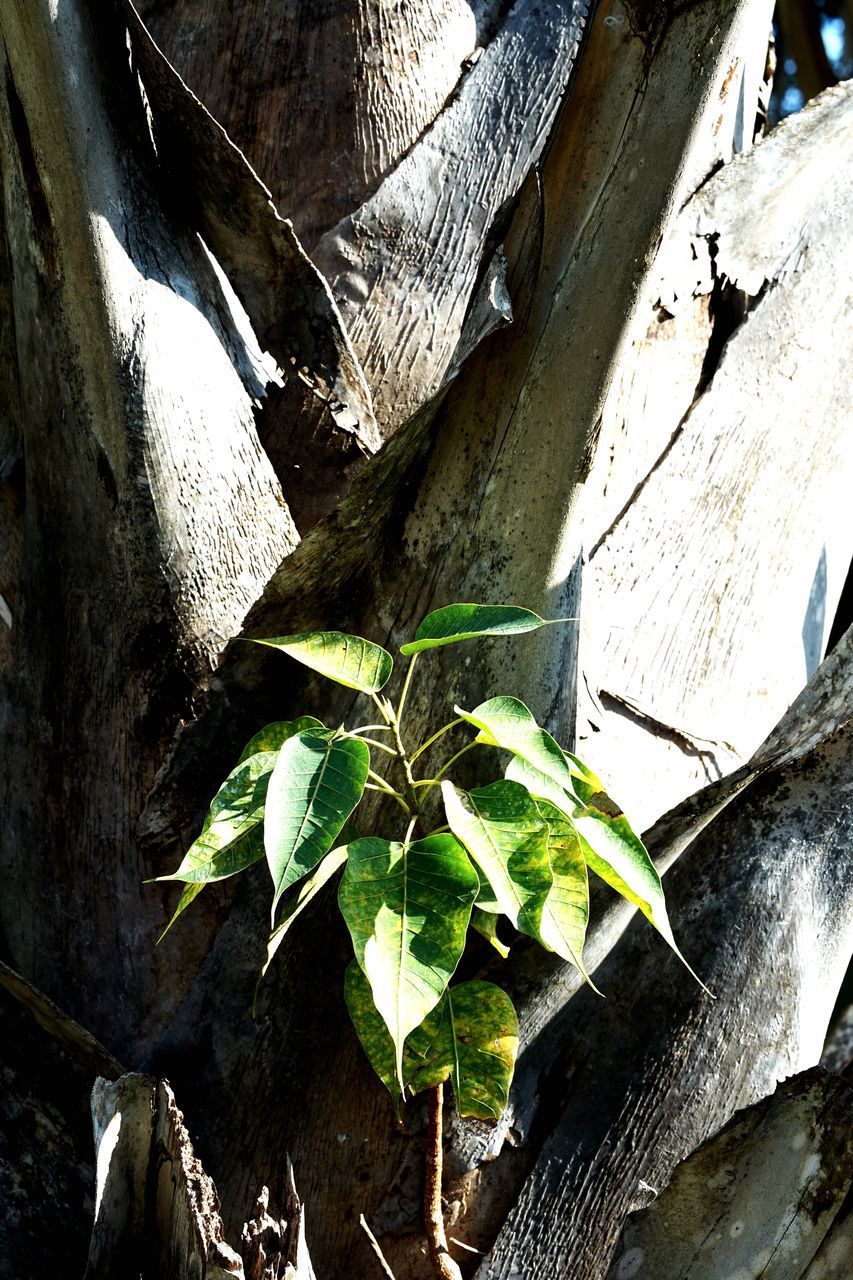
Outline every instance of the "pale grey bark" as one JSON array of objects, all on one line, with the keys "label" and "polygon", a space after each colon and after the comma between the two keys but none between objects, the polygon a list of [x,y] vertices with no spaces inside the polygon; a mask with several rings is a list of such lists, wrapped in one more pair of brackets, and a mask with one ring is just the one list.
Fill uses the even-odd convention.
[{"label": "pale grey bark", "polygon": [[760,1275],[768,1280],[796,1280],[816,1274],[812,1266],[823,1249],[836,1275],[842,1275],[841,1265],[853,1263],[853,1253],[831,1241],[853,1178],[853,1090],[841,1079],[813,1069],[780,1085],[774,1095],[741,1112],[676,1169],[670,1184],[647,1209],[628,1218],[607,1280],[717,1280],[722,1275]]},{"label": "pale grey bark", "polygon": [[[749,144],[769,15],[767,0],[598,5],[567,101],[568,64],[547,61],[575,47],[578,7],[551,6],[540,30],[521,2],[443,110],[413,101],[407,124],[388,119],[355,218],[393,205],[393,219],[374,218],[365,263],[390,283],[390,321],[372,284],[351,346],[324,288],[240,155],[182,87],[134,22],[135,71],[125,70],[124,8],[12,0],[0,13],[11,87],[3,104],[4,245],[10,268],[0,272],[15,324],[0,331],[9,405],[2,476],[27,453],[27,519],[10,518],[24,540],[1,565],[12,626],[5,664],[4,863],[14,892],[4,918],[10,954],[135,1065],[171,1078],[223,1198],[221,1231],[236,1243],[261,1185],[271,1188],[246,1235],[272,1257],[294,1165],[309,1212],[308,1237],[320,1276],[346,1275],[376,1265],[357,1221],[364,1212],[401,1280],[424,1276],[418,1229],[420,1135],[400,1133],[347,1025],[339,991],[347,944],[327,901],[295,929],[264,990],[258,1025],[248,1016],[268,914],[263,867],[230,897],[210,889],[155,953],[152,943],[175,895],[139,881],[176,865],[219,778],[258,723],[298,710],[340,716],[352,700],[299,680],[282,658],[225,638],[337,625],[396,645],[428,609],[455,599],[513,599],[550,616],[586,613],[578,564],[661,452],[659,434],[624,467],[596,469],[610,446],[607,416],[625,402],[681,208],[714,167]],[[658,1179],[732,1112],[815,1058],[849,945],[849,660],[845,649],[764,754],[667,819],[651,839],[668,875],[684,948],[719,995],[712,1007],[624,912],[606,912],[589,949],[612,998],[602,1007],[553,964],[521,952],[507,975],[519,998],[525,1039],[512,1115],[487,1145],[463,1128],[453,1133],[450,1235],[491,1253],[483,1274],[602,1275],[639,1177]],[[409,704],[412,719],[432,726],[445,702],[516,690],[567,744],[573,738],[577,628],[567,625],[519,642],[421,659],[424,682]],[[703,300],[683,312],[684,358],[663,357],[685,412],[709,371],[724,374],[753,426],[753,381],[785,407],[753,332],[780,313],[797,337],[809,255],[768,290],[717,364],[722,330]],[[357,359],[384,336],[400,382],[384,384],[384,356],[367,373],[390,410],[421,405],[343,497],[372,446]],[[283,365],[295,350],[328,403],[306,451],[297,378],[259,422],[265,457],[252,414],[271,371],[264,344]],[[418,254],[429,302],[404,332],[415,358],[389,348],[410,268],[396,241]],[[391,196],[408,171],[454,215],[447,224]],[[304,476],[300,530],[344,498],[301,543],[285,503]],[[792,370],[805,400],[824,392],[815,361]],[[656,550],[635,533],[621,553],[654,567]],[[505,158],[485,135],[499,117],[513,139]],[[429,6],[427,44],[457,10]],[[754,523],[742,562],[759,553],[767,529]],[[302,281],[289,301],[278,297],[289,263]],[[728,217],[719,208],[693,235],[703,242]],[[512,308],[514,322],[475,347],[474,341]],[[518,196],[508,227],[493,225],[507,195]],[[530,69],[530,77],[508,85],[494,68]],[[494,237],[505,230],[506,297]],[[452,82],[460,54],[449,42],[443,67]],[[445,160],[460,181],[434,191]],[[450,360],[457,380],[430,400]],[[631,430],[631,447],[655,414],[650,406]],[[835,232],[811,220],[810,247]],[[706,615],[694,644],[713,649]],[[649,748],[661,730],[647,720],[640,740]],[[800,470],[811,470],[809,439],[801,437]],[[724,1097],[709,1081],[718,1054]],[[607,746],[593,761],[610,781]],[[538,170],[524,175],[550,132]]]},{"label": "pale grey bark", "polygon": [[[821,660],[853,550],[847,506],[853,479],[853,443],[849,430],[849,387],[838,375],[838,353],[852,342],[850,278],[838,269],[853,231],[853,197],[847,177],[853,158],[853,96],[848,85],[834,88],[712,177],[685,207],[661,256],[662,268],[654,291],[677,316],[654,324],[671,335],[650,340],[631,363],[631,375],[640,379],[607,410],[604,443],[618,461],[608,468],[606,450],[590,478],[587,506],[592,549],[584,583],[585,626],[580,740],[585,752],[606,764],[614,795],[645,826],[705,781],[727,774],[748,759]],[[715,340],[713,323],[691,343],[688,329],[707,294],[718,311],[730,297],[728,327]],[[710,342],[721,347],[713,368],[700,369],[695,393],[678,375],[690,369],[689,350],[705,355]],[[642,380],[644,366],[670,404],[668,422]],[[639,752],[656,777],[653,790],[635,768]]]},{"label": "pale grey bark", "polygon": [[[12,431],[3,466],[17,482],[3,510],[13,590],[5,592],[3,758],[19,764],[4,771],[3,921],[9,958],[102,1036],[125,1050],[129,1033],[144,1041],[170,1013],[169,976],[158,954],[144,978],[136,973],[140,946],[147,949],[164,923],[165,905],[141,885],[158,868],[140,844],[139,825],[146,798],[223,649],[278,563],[299,540],[275,474],[258,440],[252,411],[272,373],[240,305],[199,237],[188,166],[179,204],[151,132],[157,93],[146,99],[130,61],[122,7],[49,2],[5,4],[0,19],[4,89],[0,106],[6,301],[4,398]],[[274,308],[266,271],[276,254],[303,273],[300,287],[280,297],[280,315],[314,300],[305,326],[326,353],[346,344],[324,283],[306,261],[243,160],[188,97],[182,119],[172,90],[169,125],[173,141],[191,116],[196,166],[228,171],[242,239],[226,253],[261,327]],[[71,883],[87,886],[83,912],[67,907]],[[112,960],[105,965],[94,940],[113,938]],[[318,344],[303,357],[311,369]],[[197,959],[210,936],[197,938]]]},{"label": "pale grey bark", "polygon": [[667,959],[635,921],[594,976],[607,1002],[582,991],[560,1015],[559,1043],[564,1046],[548,1067],[549,1088],[568,1091],[569,1103],[542,1146],[532,1170],[480,1274],[504,1279],[519,1270],[545,1277],[605,1274],[621,1221],[639,1193],[641,1181],[657,1188],[668,1182],[673,1166],[738,1109],[765,1096],[784,1078],[817,1062],[832,1006],[853,946],[851,899],[851,706],[840,704],[837,733],[794,764],[768,772],[735,798],[681,855],[665,879],[676,933],[716,1000],[702,994],[674,957]]},{"label": "pale grey bark", "polygon": [[360,206],[433,122],[455,90],[468,61],[487,45],[509,4],[509,0],[424,0],[416,5],[364,0],[343,5],[337,0],[223,0],[174,4],[166,0],[144,0],[139,9],[168,57],[270,185],[279,208],[292,219],[309,250],[326,230]]}]

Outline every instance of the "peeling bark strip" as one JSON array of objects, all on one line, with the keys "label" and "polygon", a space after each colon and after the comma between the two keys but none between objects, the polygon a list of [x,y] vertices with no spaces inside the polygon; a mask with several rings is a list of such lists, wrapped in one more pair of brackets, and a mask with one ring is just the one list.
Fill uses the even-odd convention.
[{"label": "peeling bark strip", "polygon": [[289,376],[292,369],[327,405],[337,428],[356,435],[366,452],[374,452],[378,444],[368,388],[327,285],[301,247],[290,222],[280,217],[268,191],[243,155],[158,50],[130,0],[124,1],[143,84],[152,113],[154,142],[173,197],[196,226],[225,271],[261,339]]},{"label": "peeling bark strip", "polygon": [[[849,389],[838,373],[838,352],[853,346],[850,276],[839,269],[853,233],[853,90],[849,84],[830,91],[715,174],[686,206],[662,255],[661,295],[678,317],[689,314],[694,297],[712,293],[712,310],[719,314],[736,288],[745,296],[712,370],[705,367],[695,391],[684,387],[683,415],[606,530],[598,535],[603,488],[618,490],[632,466],[601,467],[591,478],[586,520],[596,543],[585,578],[585,675],[598,700],[583,696],[581,736],[587,751],[606,761],[615,795],[645,826],[703,782],[723,775],[748,759],[821,659],[853,551],[853,529],[847,516],[853,480],[853,437],[849,429]],[[642,378],[636,394],[607,409],[603,447],[619,457],[626,423],[632,434],[644,416]],[[677,383],[685,344],[679,340],[653,372],[664,387]],[[635,768],[640,751],[657,781],[651,790]],[[714,352],[706,338],[700,351]]]},{"label": "peeling bark strip", "polygon": [[853,1179],[853,1090],[843,1080],[813,1069],[786,1082],[771,1096],[741,1112],[676,1168],[671,1183],[648,1208],[628,1218],[607,1280],[718,1280],[722,1276],[761,1276],[771,1280],[802,1280],[834,1227]]},{"label": "peeling bark strip", "polygon": [[95,1216],[85,1280],[244,1280],[315,1280],[302,1232],[302,1209],[290,1174],[285,1218],[277,1222],[268,1215],[269,1192],[264,1187],[257,1202],[257,1218],[243,1227],[243,1259],[224,1239],[216,1189],[197,1158],[169,1083],[138,1074],[127,1074],[112,1083],[98,1079],[92,1093],[92,1115],[97,1156],[97,1179]]},{"label": "peeling bark strip", "polygon": [[586,0],[556,0],[546,5],[518,0],[491,43],[463,80],[456,95],[415,146],[364,205],[323,237],[311,255],[331,284],[372,389],[378,422],[386,437],[437,391],[453,358],[493,223],[506,202],[516,195],[528,171],[540,157],[572,73],[588,7]]}]

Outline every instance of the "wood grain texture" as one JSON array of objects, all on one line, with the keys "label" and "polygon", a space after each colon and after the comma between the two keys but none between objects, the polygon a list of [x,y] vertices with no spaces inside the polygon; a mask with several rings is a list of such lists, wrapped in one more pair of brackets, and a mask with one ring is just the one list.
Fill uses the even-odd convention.
[{"label": "wood grain texture", "polygon": [[[46,1],[5,5],[0,20],[4,50],[0,124],[5,238],[12,264],[11,295],[15,340],[14,362],[0,380],[19,392],[21,433],[26,457],[25,523],[10,635],[13,646],[3,692],[3,925],[6,953],[22,972],[124,1056],[170,1012],[170,979],[160,954],[140,972],[139,961],[167,920],[165,900],[140,885],[157,868],[140,843],[139,815],[182,721],[192,718],[194,691],[209,680],[219,655],[278,562],[297,541],[279,486],[257,439],[252,409],[269,376],[244,315],[194,231],[165,200],[142,96],[127,59],[125,22],[117,6],[64,5],[54,21]],[[202,927],[195,956],[207,948]]]},{"label": "wood grain texture", "polygon": [[119,1277],[141,1276],[142,1280],[187,1280],[204,1277],[214,1280],[245,1280],[241,1256],[224,1241],[215,1188],[197,1158],[169,1084],[136,1073],[121,1076],[113,1082],[98,1078],[92,1092],[92,1116],[97,1157],[96,1205],[85,1280],[115,1280]]},{"label": "wood grain texture", "polygon": [[527,172],[539,159],[572,73],[587,7],[583,0],[561,0],[549,6],[518,0],[496,35],[461,84],[453,100],[368,201],[328,232],[313,249],[314,260],[330,282],[371,387],[380,430],[387,437],[438,389],[454,355],[494,221],[505,203],[516,195]]},{"label": "wood grain texture", "polygon": [[[572,1049],[574,1004],[585,986],[578,971],[534,949],[515,946],[507,963],[491,962],[485,975],[508,990],[519,1011],[520,1052],[507,1110],[500,1124],[486,1134],[457,1123],[447,1156],[449,1195],[461,1206],[453,1233],[478,1248],[488,1250],[502,1217],[513,1204],[564,1103],[564,1090],[550,1078],[551,1064]],[[664,876],[688,847],[751,785],[771,771],[793,766],[827,744],[850,721],[853,710],[853,633],[848,631],[747,766],[688,798],[643,835],[660,873]],[[606,962],[636,915],[632,908],[593,878],[589,929],[584,953],[588,968],[595,975]],[[660,943],[647,931],[647,944],[652,950]],[[679,937],[691,958],[689,939]]]},{"label": "wood grain texture", "polygon": [[325,231],[361,205],[430,125],[456,87],[466,60],[488,42],[508,5],[505,0],[430,0],[402,5],[388,0],[240,0],[144,0],[139,9],[166,54],[217,120],[222,123],[272,190],[276,204],[293,222],[309,249]]},{"label": "wood grain texture", "polygon": [[[592,760],[606,760],[613,791],[642,826],[689,792],[748,759],[821,659],[853,549],[846,507],[853,476],[853,447],[847,423],[848,382],[836,352],[852,338],[849,280],[835,267],[853,228],[853,206],[845,172],[853,158],[853,94],[839,87],[716,174],[685,209],[680,231],[666,252],[677,294],[713,289],[712,308],[735,288],[746,294],[713,363],[697,380],[698,395],[676,423],[673,414],[659,416],[671,434],[638,477],[633,491],[594,543],[585,582],[583,747]],[[646,374],[667,386],[696,378],[695,346],[671,344],[674,379],[666,379],[666,353],[637,352]],[[635,429],[634,394],[641,414],[657,410],[639,376],[620,411]],[[591,476],[588,523],[594,531],[613,501],[600,503],[603,469]],[[611,467],[619,491],[636,458]],[[634,765],[640,752],[656,782],[652,789]],[[696,285],[709,244],[713,244],[713,269]],[[612,433],[604,448],[620,452],[620,433]],[[670,324],[692,314],[688,304]]]},{"label": "wood grain texture", "polygon": [[816,1068],[781,1084],[772,1096],[741,1112],[675,1169],[672,1181],[649,1207],[627,1219],[607,1280],[716,1280],[720,1275],[759,1274],[770,1280],[802,1280],[833,1229],[853,1179],[853,1090],[842,1080]]},{"label": "wood grain texture", "polygon": [[282,372],[304,393],[309,386],[331,416],[331,427],[355,436],[366,454],[378,447],[369,390],[327,285],[301,247],[290,222],[281,218],[266,189],[227,134],[192,94],[155,45],[129,0],[126,7],[134,55],[141,75],[161,182],[168,188],[170,204],[177,205],[190,224],[195,226],[224,270],[246,310],[263,346],[275,357]]},{"label": "wood grain texture", "polygon": [[[409,637],[425,611],[456,599],[512,600],[552,617],[577,613],[578,496],[603,403],[621,367],[664,229],[683,200],[692,144],[719,118],[719,88],[729,71],[746,9],[703,5],[684,11],[667,41],[644,39],[598,20],[540,176],[528,179],[506,247],[515,324],[492,336],[475,352],[444,399],[401,430],[363,473],[347,499],[308,536],[281,567],[248,622],[249,634],[275,634],[275,630],[338,624],[393,646]],[[205,1124],[210,1165],[227,1205],[242,1204],[260,1180],[282,1177],[281,1150],[290,1149],[309,1212],[308,1239],[319,1271],[335,1276],[358,1249],[374,1265],[357,1220],[363,1211],[399,1280],[426,1274],[415,1244],[398,1234],[419,1222],[419,1142],[394,1130],[390,1108],[371,1080],[354,1040],[327,1028],[345,1026],[339,986],[347,950],[330,903],[318,902],[313,922],[283,948],[266,988],[259,1030],[247,1018],[264,929],[260,882],[255,880],[239,890],[235,909],[154,1059],[180,1089],[192,1083],[192,1116]],[[421,660],[423,678],[408,702],[413,726],[438,726],[436,705],[519,689],[539,717],[568,742],[572,737],[574,633],[568,626],[456,655],[440,651]],[[183,808],[179,790],[197,787],[199,744],[223,740],[272,710],[267,694],[279,670],[234,646],[168,784],[154,803],[165,817]],[[300,704],[342,715],[348,705],[303,684]],[[257,1100],[273,1089],[281,1104],[260,1125]],[[232,1133],[246,1135],[236,1150]]]},{"label": "wood grain texture", "polygon": [[[674,1165],[734,1112],[771,1092],[777,1082],[818,1060],[833,1000],[846,968],[852,942],[849,856],[853,805],[848,755],[853,741],[849,724],[794,765],[769,772],[735,799],[678,860],[665,879],[674,928],[717,1000],[704,997],[674,957],[667,958],[638,920],[594,975],[608,997],[606,1004],[586,992],[574,999],[564,1031],[565,1056],[550,1072],[550,1087],[568,1100],[561,1119],[546,1140],[518,1202],[479,1273],[483,1280],[531,1272],[545,1278],[581,1274],[593,1280],[605,1274],[623,1217],[641,1193],[640,1181],[656,1188],[667,1182]],[[850,706],[839,708],[839,718],[850,720]],[[763,1016],[770,1002],[775,1016]]]}]

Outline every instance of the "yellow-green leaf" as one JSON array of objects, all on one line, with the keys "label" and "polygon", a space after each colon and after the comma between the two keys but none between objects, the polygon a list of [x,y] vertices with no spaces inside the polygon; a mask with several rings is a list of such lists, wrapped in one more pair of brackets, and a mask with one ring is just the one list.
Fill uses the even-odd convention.
[{"label": "yellow-green leaf", "polygon": [[538,937],[542,909],[552,884],[547,844],[549,828],[526,789],[514,781],[501,780],[466,793],[447,780],[441,786],[448,825],[465,846],[488,881],[500,910],[508,916],[514,926],[534,937]]},{"label": "yellow-green leaf", "polygon": [[535,797],[549,800],[568,818],[581,838],[583,854],[589,868],[621,895],[638,908],[693,973],[676,944],[667,913],[661,879],[648,852],[621,809],[607,794],[601,782],[592,771],[579,763],[574,769],[571,794],[554,783],[554,779],[532,769],[525,761],[512,760],[506,771],[506,777],[521,782]]},{"label": "yellow-green leaf", "polygon": [[563,752],[553,737],[538,725],[532,714],[523,702],[513,697],[501,696],[482,703],[470,713],[456,706],[455,713],[479,729],[478,742],[508,750],[553,780],[557,785],[572,791],[572,771]]},{"label": "yellow-green leaf", "polygon": [[287,739],[301,732],[314,728],[323,728],[322,723],[314,717],[302,716],[292,721],[276,722],[267,725],[251,738],[242,751],[238,763],[242,763],[253,755],[263,752],[279,751]]},{"label": "yellow-green leaf", "polygon": [[518,1045],[517,1017],[511,1001],[503,990],[486,981],[470,981],[449,988],[440,1004],[407,1039],[405,1061],[406,1083],[413,1094],[450,1079],[459,1115],[490,1121],[498,1120],[506,1107]]},{"label": "yellow-green leaf", "polygon": [[353,959],[345,971],[344,992],[345,1000],[350,1017],[366,1056],[374,1070],[388,1090],[398,1118],[401,1112],[402,1092],[397,1080],[396,1059],[394,1044],[385,1022],[376,1007],[370,984],[357,961]]},{"label": "yellow-green leaf", "polygon": [[[489,982],[473,981],[449,987],[434,1010],[407,1036],[402,1063],[403,1084],[406,1094],[416,1094],[450,1079],[460,1114],[485,1120],[497,1120],[506,1106],[518,1045],[517,1015],[507,994]],[[397,1077],[395,1048],[385,1022],[377,1010],[369,983],[356,961],[352,961],[345,974],[345,998],[350,1016],[367,1058],[389,1092],[399,1118],[402,1096]]]},{"label": "yellow-green leaf", "polygon": [[568,817],[555,804],[540,798],[535,804],[548,827],[547,848],[552,877],[552,884],[542,909],[538,939],[549,949],[576,966],[586,980],[592,984],[583,962],[583,951],[589,915],[589,899],[587,866],[584,855],[584,843]]},{"label": "yellow-green leaf", "polygon": [[398,1078],[402,1081],[402,1055],[405,1038],[439,1002],[462,954],[473,903],[480,881],[461,843],[452,834],[436,834],[413,842],[392,842],[374,837],[357,840],[348,845],[348,861],[339,891],[339,904],[353,941],[355,955],[370,984],[376,1006],[390,1032],[394,1047]]},{"label": "yellow-green leaf", "polygon": [[178,880],[190,883],[207,883],[234,875],[263,857],[263,841],[261,833],[269,784],[276,760],[276,752],[258,752],[239,765],[228,775],[213,800],[201,833],[187,852],[178,869],[170,875],[158,878],[165,881]]},{"label": "yellow-green leaf", "polygon": [[360,637],[335,631],[319,631],[261,640],[255,642],[277,649],[335,682],[363,693],[375,693],[382,689],[391,675],[394,660],[384,648]]}]

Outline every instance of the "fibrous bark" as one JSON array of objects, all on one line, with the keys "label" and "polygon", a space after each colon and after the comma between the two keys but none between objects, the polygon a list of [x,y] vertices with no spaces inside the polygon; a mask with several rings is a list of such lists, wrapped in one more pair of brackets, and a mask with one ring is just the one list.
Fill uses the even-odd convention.
[{"label": "fibrous bark", "polygon": [[[716,166],[750,144],[770,6],[763,0],[597,6],[571,93],[567,95],[582,6],[517,4],[443,109],[423,103],[379,144],[357,198],[321,249],[354,329],[351,343],[327,291],[241,156],[181,85],[125,7],[12,2],[0,12],[7,90],[2,104],[5,258],[0,278],[15,324],[0,331],[9,372],[1,475],[27,477],[24,516],[4,490],[0,518],[21,535],[0,567],[0,593],[12,620],[4,662],[8,900],[3,919],[10,954],[132,1063],[171,1077],[223,1199],[223,1230],[234,1241],[260,1185],[271,1188],[247,1234],[256,1272],[276,1268],[292,1152],[321,1275],[376,1265],[357,1222],[364,1211],[400,1279],[424,1275],[420,1230],[419,1114],[400,1132],[348,1029],[339,990],[347,941],[323,900],[282,949],[254,1024],[249,1014],[268,910],[262,868],[248,873],[233,902],[210,889],[151,959],[174,894],[139,881],[175,865],[220,777],[258,723],[297,710],[342,716],[352,699],[297,679],[281,658],[226,638],[341,625],[395,646],[428,609],[454,599],[517,600],[550,617],[583,613],[582,550],[598,544],[586,577],[606,626],[592,633],[601,661],[583,665],[594,698],[612,695],[590,756],[623,801],[625,711],[638,718],[643,750],[669,725],[701,756],[703,728],[652,707],[617,673],[634,658],[619,611],[631,581],[660,601],[659,579],[684,530],[665,543],[642,502],[674,510],[664,479],[699,504],[707,488],[687,485],[696,457],[711,472],[715,396],[731,391],[744,418],[726,442],[779,445],[758,414],[766,399],[782,414],[791,384],[816,419],[835,473],[810,480],[814,506],[850,468],[818,359],[763,375],[756,335],[784,321],[797,336],[773,349],[794,356],[801,318],[817,326],[810,282],[844,315],[839,281],[812,274],[811,252],[838,229],[812,201],[773,225],[810,249],[757,264],[768,285],[747,318],[714,310],[751,288],[739,275],[757,218],[738,183],[793,163],[823,173],[808,121],[793,158],[784,137],[712,180],[689,207],[691,240],[715,265],[675,321],[691,336],[672,382],[680,408],[623,467],[595,470],[613,440],[608,417],[637,402],[628,374],[665,276],[685,204]],[[613,998],[602,1007],[553,964],[521,953],[507,975],[518,997],[525,1038],[513,1110],[496,1135],[452,1129],[454,1236],[491,1252],[482,1274],[603,1274],[640,1175],[655,1184],[721,1121],[815,1057],[848,944],[849,734],[834,685],[808,704],[788,737],[663,823],[655,852],[673,867],[670,891],[686,950],[719,995],[712,1006],[625,915],[608,911],[589,949]],[[438,651],[409,705],[413,719],[432,728],[436,703],[516,690],[567,745],[573,740],[577,630],[570,625],[467,655]],[[798,564],[762,733],[796,690],[788,659],[803,616]],[[773,516],[750,524],[741,560],[760,558],[780,527],[793,541],[815,531],[786,491]],[[253,414],[273,371],[264,344],[289,379],[259,441]],[[777,487],[810,468],[811,436],[789,434]],[[360,352],[390,441],[345,494],[374,445]],[[650,817],[697,785],[692,759],[649,804]],[[301,496],[302,530],[344,497],[301,544],[278,481]],[[825,609],[829,612],[846,532],[833,536]],[[712,654],[714,620],[704,613],[694,646]],[[808,625],[809,669],[818,661],[826,629]],[[316,412],[300,391],[300,371],[325,401]],[[712,1092],[709,1070],[718,1051],[725,1096]],[[431,41],[452,10],[428,7]],[[307,422],[319,433],[299,455],[295,435]],[[458,49],[446,47],[446,83],[457,75]],[[511,309],[515,323],[474,346]],[[412,254],[424,294],[413,308]],[[673,698],[687,700],[682,657]],[[299,286],[283,297],[288,268]]]},{"label": "fibrous bark", "polygon": [[[671,1183],[648,1209],[629,1217],[607,1280],[714,1280],[722,1274],[760,1274],[770,1280],[795,1280],[821,1273],[840,1275],[853,1256],[831,1238],[842,1225],[844,1201],[853,1180],[853,1091],[842,1080],[815,1069],[783,1083],[773,1095],[739,1114],[676,1169]],[[823,1268],[816,1262],[821,1252],[825,1255]]]}]

